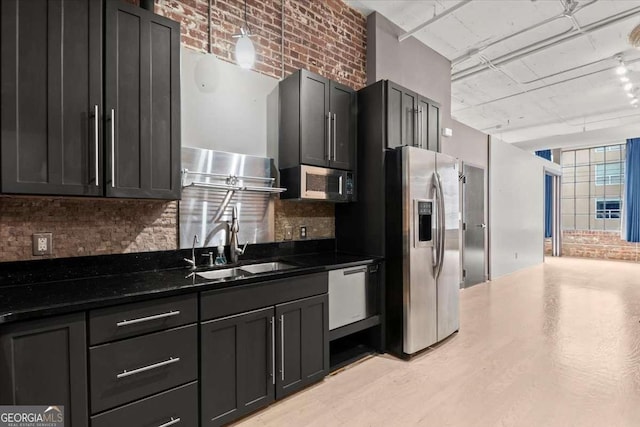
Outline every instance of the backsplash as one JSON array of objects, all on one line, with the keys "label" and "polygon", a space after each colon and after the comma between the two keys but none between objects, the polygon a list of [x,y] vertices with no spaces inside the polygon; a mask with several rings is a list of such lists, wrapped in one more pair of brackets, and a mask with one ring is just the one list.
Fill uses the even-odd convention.
[{"label": "backsplash", "polygon": [[52,258],[127,253],[177,249],[177,202],[133,200],[116,200],[42,197],[37,198],[17,197],[0,197],[0,261],[12,261],[47,258],[32,256],[32,234],[36,232],[53,232]]},{"label": "backsplash", "polygon": [[335,238],[335,211],[333,203],[323,202],[302,202],[286,200],[276,200],[275,207],[275,241],[284,241],[286,227],[292,227],[292,240],[302,240],[300,236],[300,227],[305,226],[307,230],[307,239]]}]

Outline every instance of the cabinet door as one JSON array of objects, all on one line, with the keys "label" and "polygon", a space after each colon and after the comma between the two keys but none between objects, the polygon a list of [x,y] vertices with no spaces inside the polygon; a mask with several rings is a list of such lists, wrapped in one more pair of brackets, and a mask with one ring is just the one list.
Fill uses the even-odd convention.
[{"label": "cabinet door", "polygon": [[1,52],[0,70],[1,92],[0,100],[2,192],[7,193],[96,196],[102,194],[101,120],[102,110],[102,0],[4,0],[0,2],[1,14]]},{"label": "cabinet door", "polygon": [[156,15],[144,9],[119,1],[109,0],[106,7],[105,76],[107,154],[106,195],[113,197],[176,199],[180,197],[180,46],[180,27],[178,23]]},{"label": "cabinet door", "polygon": [[87,354],[84,313],[14,324],[0,329],[0,405],[64,405],[64,409],[66,425],[72,427],[81,427],[88,426],[87,385],[87,365],[86,358]]},{"label": "cabinet door", "polygon": [[410,145],[417,145],[416,134],[417,98],[416,94],[392,82],[387,82],[387,148],[395,148],[399,146]]},{"label": "cabinet door", "polygon": [[330,82],[330,88],[331,92],[330,97],[330,108],[332,124],[331,135],[331,156],[330,167],[338,169],[342,169],[351,170],[355,169],[356,129],[356,93],[352,89],[334,82]]},{"label": "cabinet door", "polygon": [[300,92],[300,163],[322,167],[329,165],[330,136],[331,121],[329,116],[330,88],[330,80],[302,69],[301,73]]},{"label": "cabinet door", "polygon": [[321,295],[276,306],[276,318],[278,322],[278,331],[276,335],[276,363],[278,364],[276,380],[276,398],[280,399],[299,390],[312,383],[322,379],[329,373],[328,306],[328,295]]},{"label": "cabinet door", "polygon": [[202,323],[201,328],[201,426],[214,426],[223,425],[242,416],[267,405],[274,400],[274,327],[274,308],[270,308]]},{"label": "cabinet door", "polygon": [[429,104],[428,125],[428,149],[433,151],[440,152],[440,108],[435,104],[431,103]]}]

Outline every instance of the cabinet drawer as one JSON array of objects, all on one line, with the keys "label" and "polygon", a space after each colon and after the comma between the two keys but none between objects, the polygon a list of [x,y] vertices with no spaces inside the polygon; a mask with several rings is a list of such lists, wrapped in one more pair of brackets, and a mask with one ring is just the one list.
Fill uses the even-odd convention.
[{"label": "cabinet drawer", "polygon": [[112,427],[116,426],[137,427],[158,427],[162,426],[189,427],[194,427],[198,425],[198,392],[197,381],[189,384],[161,393],[101,414],[91,418],[91,427]]},{"label": "cabinet drawer", "polygon": [[326,293],[328,289],[328,274],[325,272],[269,281],[238,287],[205,292],[201,293],[201,314],[202,320],[207,320],[244,312],[303,298]]},{"label": "cabinet drawer", "polygon": [[94,345],[180,326],[197,322],[197,294],[188,295],[123,305],[90,311],[89,315],[90,335],[90,345]]},{"label": "cabinet drawer", "polygon": [[94,414],[191,381],[197,379],[197,325],[191,325],[95,347],[90,349],[91,412]]}]

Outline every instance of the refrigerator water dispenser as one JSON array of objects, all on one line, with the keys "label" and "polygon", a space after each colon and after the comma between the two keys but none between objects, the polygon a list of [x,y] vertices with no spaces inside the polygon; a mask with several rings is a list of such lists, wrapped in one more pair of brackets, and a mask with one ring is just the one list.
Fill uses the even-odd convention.
[{"label": "refrigerator water dispenser", "polygon": [[415,247],[433,247],[433,242],[432,235],[433,225],[432,221],[433,215],[433,200],[415,200],[414,207],[415,212],[414,214],[415,228]]}]

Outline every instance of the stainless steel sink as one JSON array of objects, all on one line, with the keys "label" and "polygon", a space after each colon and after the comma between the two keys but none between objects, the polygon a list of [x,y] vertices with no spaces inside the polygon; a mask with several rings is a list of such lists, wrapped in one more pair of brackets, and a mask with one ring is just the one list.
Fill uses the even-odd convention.
[{"label": "stainless steel sink", "polygon": [[278,271],[283,270],[294,268],[297,266],[280,262],[269,262],[267,263],[263,263],[250,265],[239,267],[239,269],[243,270],[252,274],[257,274],[261,273]]},{"label": "stainless steel sink", "polygon": [[205,272],[196,273],[197,275],[206,279],[212,279],[210,280],[231,278],[246,276],[248,272],[239,268],[227,268],[227,269],[207,271]]}]

